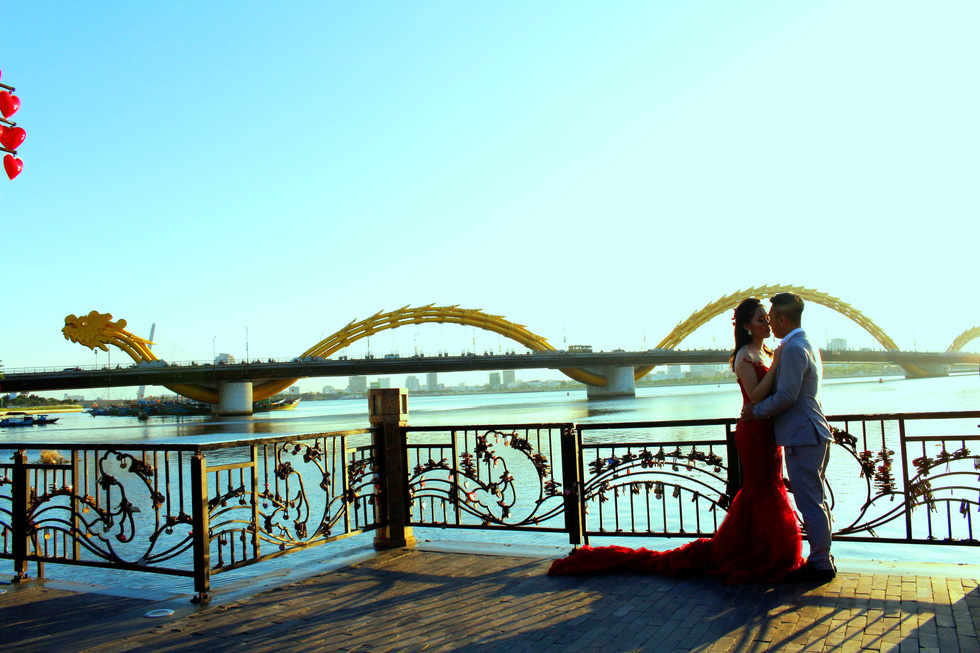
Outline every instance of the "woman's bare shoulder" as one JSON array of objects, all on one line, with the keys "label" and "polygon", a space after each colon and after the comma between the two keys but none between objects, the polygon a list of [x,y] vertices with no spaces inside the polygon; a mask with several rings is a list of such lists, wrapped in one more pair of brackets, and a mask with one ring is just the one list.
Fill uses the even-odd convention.
[{"label": "woman's bare shoulder", "polygon": [[753,348],[747,345],[741,347],[736,354],[735,359],[736,365],[744,363],[751,365],[761,362],[761,360],[759,352]]}]

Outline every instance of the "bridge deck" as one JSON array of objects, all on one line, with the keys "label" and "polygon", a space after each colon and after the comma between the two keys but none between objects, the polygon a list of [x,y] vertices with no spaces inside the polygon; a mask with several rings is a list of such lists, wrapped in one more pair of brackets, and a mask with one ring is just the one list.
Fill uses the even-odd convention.
[{"label": "bridge deck", "polygon": [[[524,354],[386,358],[255,362],[216,365],[195,363],[178,365],[150,364],[109,369],[8,370],[0,385],[4,392],[48,391],[106,387],[132,387],[142,385],[207,384],[235,381],[374,375],[521,369],[560,369],[634,366],[641,367],[674,364],[727,364],[730,354],[729,350],[653,350],[642,352],[606,352],[586,353],[540,352]],[[824,362],[881,363],[924,365],[980,364],[980,354],[885,351],[821,351]]]}]

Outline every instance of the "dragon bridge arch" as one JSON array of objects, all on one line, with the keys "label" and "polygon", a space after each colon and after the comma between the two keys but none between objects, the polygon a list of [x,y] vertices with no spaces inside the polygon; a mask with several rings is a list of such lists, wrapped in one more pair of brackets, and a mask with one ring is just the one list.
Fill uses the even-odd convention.
[{"label": "dragon bridge arch", "polygon": [[955,338],[947,350],[950,353],[960,352],[967,344],[975,339],[980,338],[980,325],[966,330]]},{"label": "dragon bridge arch", "polygon": [[[493,332],[508,338],[534,351],[556,351],[554,347],[544,338],[529,331],[525,326],[507,320],[501,316],[486,313],[478,309],[462,309],[457,306],[438,307],[431,304],[413,308],[408,306],[386,313],[380,312],[360,322],[352,322],[300,355],[326,357],[365,337],[381,331],[411,324],[436,323],[457,324],[474,327]],[[560,369],[569,377],[590,385],[606,385],[606,378],[578,368]]]},{"label": "dragon bridge arch", "polygon": [[[554,351],[555,349],[546,339],[531,332],[524,326],[477,309],[464,309],[455,306],[440,307],[430,304],[414,308],[407,306],[388,312],[380,312],[361,321],[353,321],[332,335],[322,340],[302,353],[300,357],[326,357],[361,339],[382,331],[412,324],[445,323],[476,327],[502,335],[534,351]],[[148,348],[152,343],[125,330],[127,324],[124,318],[113,322],[111,314],[93,311],[84,316],[67,315],[62,331],[66,339],[90,348],[108,351],[107,345],[113,345],[128,354],[134,361],[150,363],[161,360]],[[172,391],[188,398],[213,404],[218,402],[218,391],[214,387],[197,384],[174,384],[164,386]],[[279,379],[258,382],[253,385],[253,400],[257,401],[271,396],[295,384],[298,379]],[[585,384],[603,386],[607,383],[605,377],[577,368],[559,370],[570,377]]]},{"label": "dragon bridge arch", "polygon": [[[803,287],[788,285],[767,285],[754,287],[729,294],[709,303],[680,323],[656,346],[660,349],[674,349],[687,337],[706,323],[729,310],[733,310],[744,298],[751,297],[768,298],[783,292],[795,293],[805,300],[822,305],[848,318],[866,331],[887,350],[899,350],[898,345],[879,326],[857,309],[840,299],[825,293]],[[655,366],[646,366],[635,368],[635,379],[638,380],[650,372]],[[924,371],[913,365],[905,365],[906,370],[917,375],[925,375]]]}]

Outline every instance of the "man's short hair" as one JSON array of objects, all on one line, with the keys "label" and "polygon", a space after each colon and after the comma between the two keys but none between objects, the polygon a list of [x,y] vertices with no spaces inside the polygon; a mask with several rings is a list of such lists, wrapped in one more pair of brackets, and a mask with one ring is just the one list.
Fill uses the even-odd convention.
[{"label": "man's short hair", "polygon": [[798,325],[801,323],[802,313],[804,309],[804,301],[799,295],[792,293],[780,293],[773,296],[770,300],[773,308],[778,310],[780,314],[786,316],[790,322]]}]

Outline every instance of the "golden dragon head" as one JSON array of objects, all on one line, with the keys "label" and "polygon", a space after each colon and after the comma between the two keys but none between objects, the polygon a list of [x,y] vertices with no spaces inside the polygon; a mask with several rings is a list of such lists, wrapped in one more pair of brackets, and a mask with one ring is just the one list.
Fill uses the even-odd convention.
[{"label": "golden dragon head", "polygon": [[93,350],[97,347],[103,351],[108,351],[107,345],[114,339],[130,336],[125,330],[127,323],[123,318],[113,323],[111,313],[102,314],[93,310],[87,316],[78,317],[74,314],[68,315],[65,319],[65,325],[62,331],[66,339],[87,347]]}]

